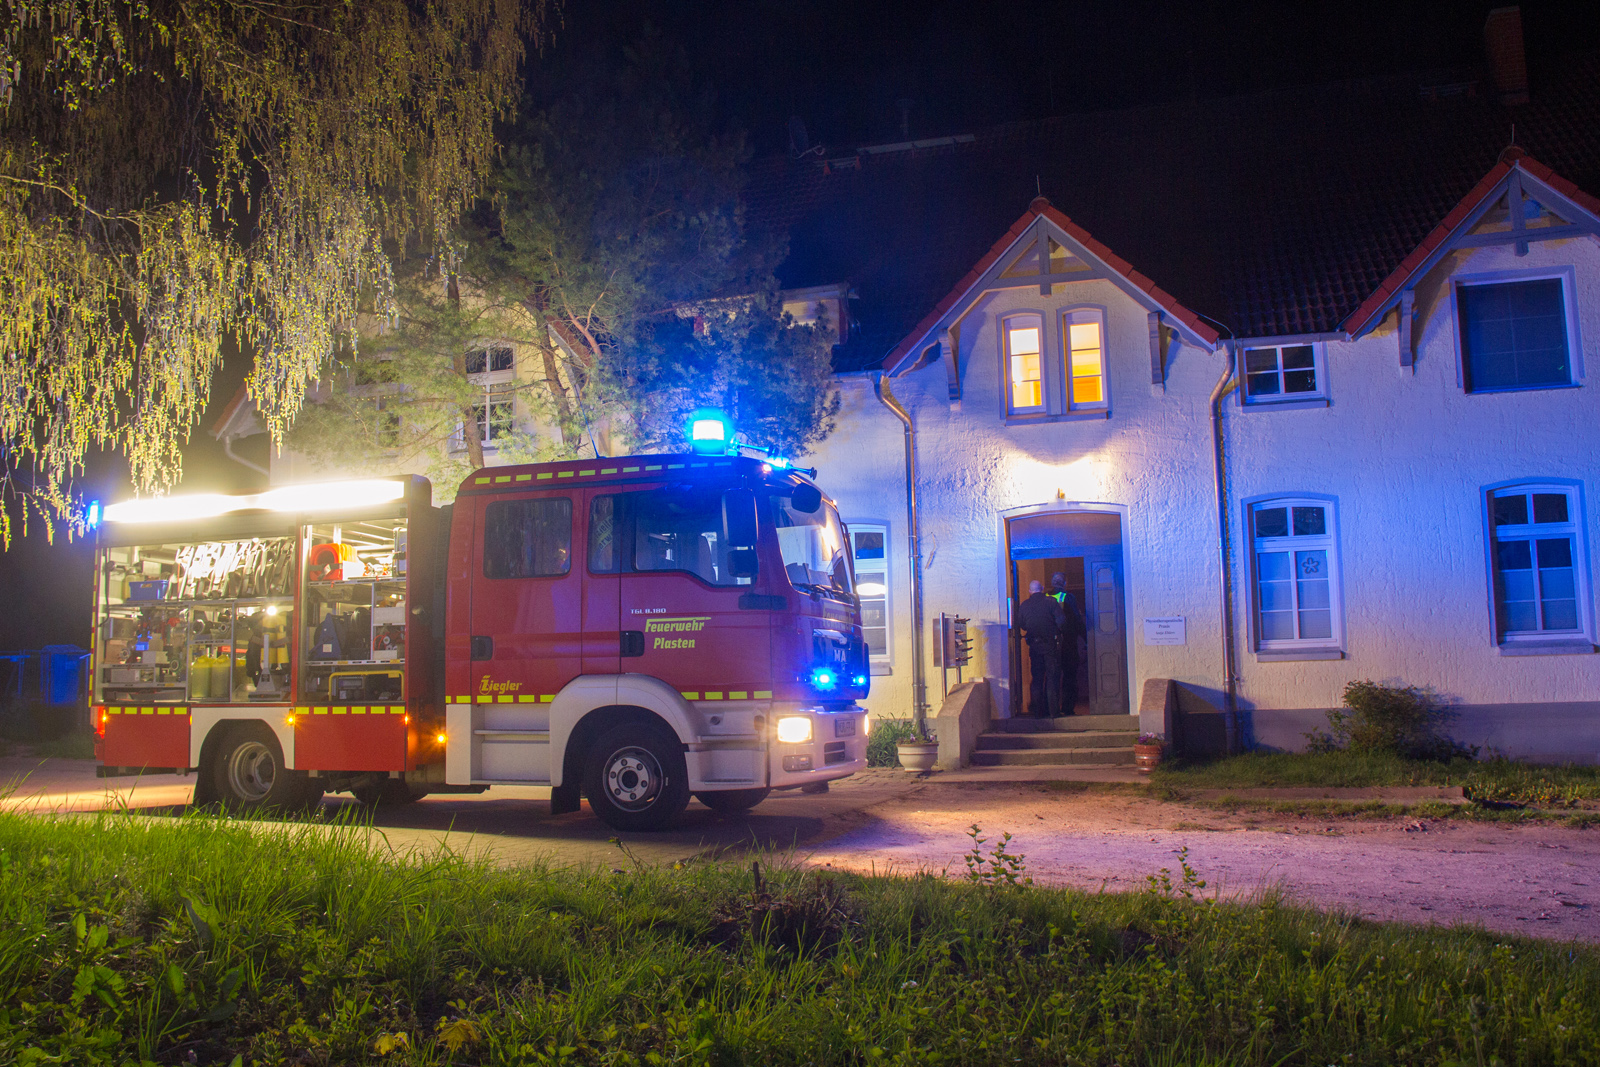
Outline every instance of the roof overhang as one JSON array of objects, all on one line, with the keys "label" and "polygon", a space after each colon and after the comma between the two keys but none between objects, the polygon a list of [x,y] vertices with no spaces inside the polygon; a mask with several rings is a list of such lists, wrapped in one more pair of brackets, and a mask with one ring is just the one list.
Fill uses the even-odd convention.
[{"label": "roof overhang", "polygon": [[[1341,323],[1341,331],[1353,341],[1376,328],[1392,308],[1410,301],[1413,288],[1452,251],[1461,248],[1514,244],[1519,255],[1526,253],[1530,243],[1586,236],[1600,237],[1600,201],[1518,150],[1512,148],[1400,264],[1369,298]],[[1527,227],[1520,207],[1525,198],[1536,200],[1566,222],[1562,225]],[[1506,197],[1517,207],[1510,211],[1510,229],[1476,234],[1470,232]]]},{"label": "roof overhang", "polygon": [[[1054,284],[1099,279],[1110,281],[1176,333],[1181,340],[1203,350],[1214,351],[1220,335],[1191,311],[1040,196],[1007,232],[930,313],[883,359],[884,373],[897,377],[918,364],[924,351],[941,343],[941,337],[961,320],[983,294],[995,290],[1036,287],[1046,295]],[[1086,268],[1052,274],[1046,245],[1051,239]],[[1036,272],[1019,272],[1011,266],[1033,245],[1038,248]]]}]

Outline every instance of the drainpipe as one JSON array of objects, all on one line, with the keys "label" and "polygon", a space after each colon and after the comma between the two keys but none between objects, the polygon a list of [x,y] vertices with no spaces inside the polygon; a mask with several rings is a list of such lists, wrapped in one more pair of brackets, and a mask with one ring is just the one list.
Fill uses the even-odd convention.
[{"label": "drainpipe", "polygon": [[911,416],[893,395],[882,372],[873,372],[872,377],[875,394],[879,400],[903,424],[906,459],[906,481],[908,524],[911,561],[911,599],[914,635],[912,663],[913,675],[913,723],[920,736],[925,736],[927,708],[924,660],[924,625],[922,601],[922,562],[920,544],[920,524],[917,493],[917,470],[915,428]]},{"label": "drainpipe", "polygon": [[230,436],[223,438],[224,451],[226,456],[236,462],[264,476],[269,476],[269,471],[265,468],[250,461],[236,454],[233,450],[233,442],[236,437]]},{"label": "drainpipe", "polygon": [[1224,399],[1238,384],[1235,378],[1236,352],[1231,338],[1226,344],[1228,363],[1210,396],[1210,407],[1220,555],[1221,611],[1224,681],[1224,713],[1227,749],[1231,755],[1239,749],[1236,680],[1236,658],[1231,557],[1221,405]]}]

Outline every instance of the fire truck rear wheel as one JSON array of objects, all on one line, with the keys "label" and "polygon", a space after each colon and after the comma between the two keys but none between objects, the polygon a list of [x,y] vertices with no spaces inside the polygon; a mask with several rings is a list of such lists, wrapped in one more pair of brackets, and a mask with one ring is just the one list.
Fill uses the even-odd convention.
[{"label": "fire truck rear wheel", "polygon": [[217,746],[210,768],[213,793],[226,808],[245,810],[263,808],[286,810],[304,807],[320,798],[320,790],[309,789],[304,778],[285,768],[281,748],[271,730],[257,722],[232,727]]},{"label": "fire truck rear wheel", "polygon": [[585,793],[595,814],[614,829],[629,831],[657,830],[668,826],[685,808],[689,798],[686,764],[681,746],[675,737],[660,729],[642,725],[622,725],[603,734],[590,749],[584,775]]},{"label": "fire truck rear wheel", "polygon": [[768,788],[697,792],[695,796],[704,806],[725,814],[737,814],[750,810],[764,800],[772,791]]}]

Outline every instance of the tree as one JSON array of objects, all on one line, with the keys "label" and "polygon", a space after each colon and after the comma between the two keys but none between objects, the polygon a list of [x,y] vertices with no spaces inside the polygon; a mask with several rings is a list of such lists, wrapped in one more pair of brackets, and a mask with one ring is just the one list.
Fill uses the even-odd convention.
[{"label": "tree", "polygon": [[[454,257],[444,240],[475,195],[495,152],[494,122],[514,105],[525,38],[539,40],[546,0],[299,0],[11,0],[0,34],[0,428],[0,488],[27,518],[73,521],[73,481],[91,448],[115,449],[126,456],[137,492],[160,492],[179,477],[182,446],[205,404],[226,343],[255,356],[246,387],[278,442],[341,339],[354,346],[358,310],[386,320],[395,315],[393,261],[408,255]],[[10,543],[10,515],[0,511],[0,538]]]},{"label": "tree", "polygon": [[[408,277],[400,284],[401,327],[365,344],[364,357],[334,382],[293,432],[290,446],[330,466],[371,468],[427,470],[441,489],[481,463],[473,434],[443,442],[472,419],[463,404],[481,401],[481,387],[467,380],[459,357],[487,338],[516,339],[520,361],[516,396],[536,416],[495,442],[502,458],[560,458],[594,453],[601,423],[618,429],[630,449],[681,447],[684,419],[698,405],[722,405],[752,441],[796,456],[828,432],[839,402],[831,380],[831,336],[825,323],[806,327],[785,319],[772,270],[785,254],[782,242],[748,231],[744,216],[742,165],[748,156],[742,136],[717,131],[710,95],[677,90],[693,81],[678,52],[647,36],[620,61],[546,62],[536,74],[553,90],[530,85],[527,107],[491,180],[490,197],[465,219],[455,280],[462,298],[453,302],[437,271]],[[376,432],[385,414],[399,411],[406,424],[398,431]],[[358,436],[363,455],[352,455],[351,427],[373,427]]]}]

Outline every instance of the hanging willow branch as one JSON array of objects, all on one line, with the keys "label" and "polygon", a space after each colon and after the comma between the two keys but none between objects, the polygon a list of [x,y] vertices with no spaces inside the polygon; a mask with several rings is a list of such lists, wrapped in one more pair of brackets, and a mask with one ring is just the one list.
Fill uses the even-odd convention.
[{"label": "hanging willow branch", "polygon": [[[163,492],[180,476],[181,449],[204,409],[226,344],[236,343],[256,360],[246,386],[278,444],[339,343],[354,345],[357,311],[394,315],[392,258],[411,249],[452,262],[443,238],[475,194],[495,151],[494,123],[514,102],[525,40],[539,41],[546,0],[0,0],[0,484],[22,516],[73,526],[73,483],[91,450],[108,447],[126,455],[136,492]],[[9,545],[12,509],[0,509],[0,539]]]}]

